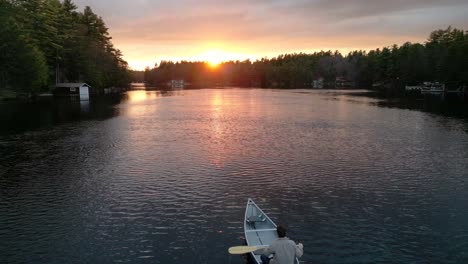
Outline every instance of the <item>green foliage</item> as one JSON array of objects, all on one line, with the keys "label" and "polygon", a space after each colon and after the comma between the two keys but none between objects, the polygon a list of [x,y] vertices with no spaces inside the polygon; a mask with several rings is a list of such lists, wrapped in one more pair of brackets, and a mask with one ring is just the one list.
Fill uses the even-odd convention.
[{"label": "green foliage", "polygon": [[19,23],[15,19],[15,9],[8,2],[0,1],[0,35],[2,38],[0,41],[0,77],[1,75],[0,89],[8,88],[12,88],[19,93],[35,93],[46,87],[48,78],[48,71],[45,56],[29,37]]},{"label": "green foliage", "polygon": [[1,77],[0,88],[8,86],[22,92],[33,93],[39,92],[42,88],[50,86],[58,82],[87,82],[95,88],[101,88],[113,86],[126,86],[130,80],[130,75],[127,64],[122,58],[121,52],[114,48],[106,26],[103,20],[88,7],[81,13],[76,10],[76,6],[72,0],[66,0],[62,2],[58,0],[0,0],[0,40],[1,44],[0,49]]},{"label": "green foliage", "polygon": [[[20,88],[22,92],[35,94],[39,92],[45,88],[47,84],[48,78],[47,74],[48,72],[46,61],[46,59],[42,52],[36,47],[30,45],[26,45],[18,48],[18,57],[15,58],[24,63],[19,64],[18,62],[12,73],[16,77],[13,82],[14,86]],[[28,67],[24,67],[25,64]]]}]

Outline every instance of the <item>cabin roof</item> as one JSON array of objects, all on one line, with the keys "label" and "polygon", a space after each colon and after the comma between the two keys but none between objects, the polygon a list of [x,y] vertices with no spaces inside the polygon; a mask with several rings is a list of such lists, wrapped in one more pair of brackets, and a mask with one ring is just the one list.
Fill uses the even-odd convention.
[{"label": "cabin roof", "polygon": [[60,84],[56,84],[55,87],[60,88],[78,88],[84,86],[91,87],[91,86],[85,83],[58,83]]}]

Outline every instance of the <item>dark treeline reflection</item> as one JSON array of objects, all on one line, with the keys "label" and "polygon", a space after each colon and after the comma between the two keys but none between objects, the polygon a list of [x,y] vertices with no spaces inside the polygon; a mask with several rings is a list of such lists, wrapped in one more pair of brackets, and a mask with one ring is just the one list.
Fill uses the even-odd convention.
[{"label": "dark treeline reflection", "polygon": [[126,100],[125,96],[114,95],[97,97],[90,101],[81,101],[74,98],[41,98],[33,102],[21,101],[13,101],[0,104],[0,136],[11,135],[21,133],[27,131],[45,128],[50,129],[58,125],[73,122],[77,122],[87,120],[103,120],[119,115],[119,108],[113,107]]},{"label": "dark treeline reflection", "polygon": [[431,33],[427,41],[423,44],[407,42],[401,46],[394,45],[389,47],[368,51],[353,51],[345,56],[337,51],[323,51],[310,54],[300,53],[281,55],[271,59],[263,59],[252,62],[250,60],[225,62],[213,68],[206,62],[193,62],[183,61],[179,62],[163,61],[153,69],[147,68],[144,73],[134,72],[133,76],[135,81],[143,80],[155,85],[166,85],[173,80],[182,80],[187,84],[199,87],[223,86],[301,88],[314,87],[318,88],[325,87],[348,87],[369,88],[373,86],[383,86],[390,87],[396,90],[403,89],[405,85],[417,84],[427,81],[436,81],[445,83],[448,88],[457,88],[468,83],[468,32],[450,27],[444,30],[437,30]]},{"label": "dark treeline reflection", "polygon": [[113,46],[108,30],[102,18],[93,12],[90,7],[86,7],[83,12],[78,12],[77,7],[72,0],[0,0],[0,91],[6,89],[21,93],[34,94],[48,89],[49,85],[59,82],[87,82],[97,89],[112,86],[127,85],[130,80],[127,63],[122,57],[122,53]]}]

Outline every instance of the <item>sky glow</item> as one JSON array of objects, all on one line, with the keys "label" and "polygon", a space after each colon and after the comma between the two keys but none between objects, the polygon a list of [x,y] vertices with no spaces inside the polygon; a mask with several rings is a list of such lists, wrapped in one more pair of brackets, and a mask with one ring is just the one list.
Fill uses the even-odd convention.
[{"label": "sky glow", "polygon": [[201,60],[216,63],[229,60],[259,59],[263,57],[273,57],[280,54],[298,52],[311,52],[323,50],[338,50],[344,53],[358,49],[367,50],[394,44],[400,45],[407,41],[423,43],[431,31],[446,28],[450,25],[462,29],[468,29],[468,1],[464,0],[314,0],[285,1],[277,0],[239,0],[235,1],[215,0],[175,0],[171,1],[143,0],[74,0],[81,10],[88,5],[105,20],[112,36],[114,45],[123,51],[124,57],[133,69],[143,70],[146,66],[152,67],[162,60]]}]

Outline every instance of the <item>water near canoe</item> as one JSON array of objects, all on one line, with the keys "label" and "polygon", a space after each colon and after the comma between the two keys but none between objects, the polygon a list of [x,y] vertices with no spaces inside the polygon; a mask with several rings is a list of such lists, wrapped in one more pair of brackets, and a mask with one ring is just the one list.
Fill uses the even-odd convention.
[{"label": "water near canoe", "polygon": [[[0,262],[9,263],[225,263],[229,262],[228,247],[241,245],[246,198],[251,197],[277,223],[288,223],[291,230],[290,236],[305,247],[304,263],[468,263],[468,122],[463,118],[401,108],[390,102],[342,91],[272,90],[250,89],[212,89],[166,93],[155,91],[131,91],[122,98],[91,101],[88,105],[77,102],[41,102],[25,105],[12,102],[0,104]],[[231,263],[241,263],[241,258],[234,256]]]}]

